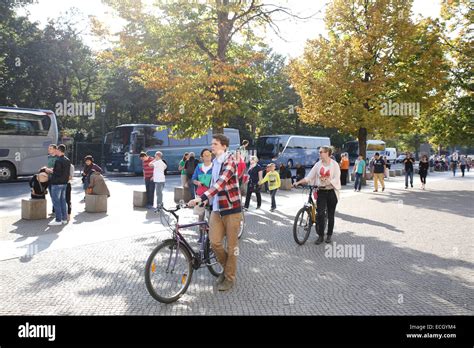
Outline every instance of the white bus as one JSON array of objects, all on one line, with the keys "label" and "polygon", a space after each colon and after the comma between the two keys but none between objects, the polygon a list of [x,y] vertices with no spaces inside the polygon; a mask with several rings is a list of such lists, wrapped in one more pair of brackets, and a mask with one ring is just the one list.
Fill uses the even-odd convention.
[{"label": "white bus", "polygon": [[[382,156],[386,155],[385,150],[385,142],[381,140],[367,140],[366,145],[367,143],[366,150],[366,159],[370,160],[375,154],[377,152]],[[359,154],[359,144],[357,140],[347,142],[343,146],[343,152],[347,152],[349,155],[350,164],[353,164],[357,158]]]},{"label": "white bus", "polygon": [[58,131],[56,117],[52,111],[48,110],[7,107],[0,107],[0,181],[7,181],[14,180],[19,176],[31,175],[38,172],[41,167],[47,165],[48,146],[57,142],[58,136]]}]

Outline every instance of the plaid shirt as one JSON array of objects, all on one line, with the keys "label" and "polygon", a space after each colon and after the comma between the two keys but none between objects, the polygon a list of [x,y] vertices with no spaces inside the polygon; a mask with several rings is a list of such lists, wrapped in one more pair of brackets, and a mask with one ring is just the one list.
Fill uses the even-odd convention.
[{"label": "plaid shirt", "polygon": [[213,197],[217,194],[218,198],[219,210],[221,216],[242,212],[241,204],[240,191],[237,176],[237,163],[232,155],[228,155],[221,166],[219,179],[205,192],[200,197],[202,201],[208,201],[211,205]]}]

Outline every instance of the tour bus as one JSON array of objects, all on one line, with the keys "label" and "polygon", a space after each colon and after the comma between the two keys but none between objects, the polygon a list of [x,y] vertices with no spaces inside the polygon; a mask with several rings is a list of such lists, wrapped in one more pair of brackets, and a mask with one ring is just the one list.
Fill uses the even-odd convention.
[{"label": "tour bus", "polygon": [[48,110],[11,107],[0,107],[0,181],[7,181],[14,180],[19,176],[31,175],[37,173],[40,168],[47,165],[48,145],[57,143],[58,135],[57,121],[54,112]]},{"label": "tour bus", "polygon": [[[366,145],[367,143],[366,152],[366,159],[371,159],[375,154],[377,152],[382,156],[386,155],[385,150],[385,142],[381,140],[367,140]],[[350,141],[344,144],[342,152],[346,152],[349,154],[350,164],[353,164],[357,158],[359,153],[359,144],[357,140],[353,140],[355,141]]]},{"label": "tour bus", "polygon": [[257,141],[257,155],[261,164],[265,165],[271,162],[275,163],[278,165],[283,164],[291,168],[295,167],[298,163],[305,167],[312,167],[319,159],[319,147],[324,146],[330,146],[330,139],[326,137],[291,135],[285,134],[287,135],[267,135],[259,137]]},{"label": "tour bus", "polygon": [[[106,156],[106,170],[114,172],[134,173],[138,175],[142,175],[142,163],[139,157],[140,152],[144,151],[150,156],[154,156],[157,151],[161,151],[168,166],[168,172],[178,172],[178,165],[182,158],[185,152],[194,152],[198,160],[202,149],[207,148],[211,149],[212,135],[212,130],[208,130],[205,135],[197,138],[193,138],[177,139],[172,137],[168,127],[163,125],[145,124],[125,124],[116,127],[112,134],[108,133],[105,139],[107,152]],[[224,133],[230,140],[230,150],[236,150],[240,144],[240,137],[238,129],[228,128],[224,128]]]}]

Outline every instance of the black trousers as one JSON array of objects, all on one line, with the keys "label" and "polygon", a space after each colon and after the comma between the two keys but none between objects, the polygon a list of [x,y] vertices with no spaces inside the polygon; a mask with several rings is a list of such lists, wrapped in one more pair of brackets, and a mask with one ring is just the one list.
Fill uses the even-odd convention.
[{"label": "black trousers", "polygon": [[66,188],[66,200],[68,212],[68,215],[70,215],[72,210],[71,197],[71,192],[72,190],[71,183],[68,182]]},{"label": "black trousers", "polygon": [[328,229],[327,236],[333,235],[334,221],[336,206],[338,202],[336,194],[334,190],[318,190],[317,207],[317,222],[316,220],[317,228],[317,232],[319,236],[324,236],[325,224],[324,213],[327,209],[328,223]]},{"label": "black trousers", "polygon": [[348,169],[341,169],[341,175],[340,179],[341,181],[341,185],[346,185],[347,183]]},{"label": "black trousers", "polygon": [[261,205],[261,195],[259,187],[257,185],[249,184],[247,188],[246,198],[245,203],[245,208],[249,208],[249,206],[252,194],[254,191],[257,198],[257,207],[260,207]]},{"label": "black trousers", "polygon": [[421,182],[424,184],[426,184],[426,182],[427,172],[425,171],[420,171],[419,173]]}]

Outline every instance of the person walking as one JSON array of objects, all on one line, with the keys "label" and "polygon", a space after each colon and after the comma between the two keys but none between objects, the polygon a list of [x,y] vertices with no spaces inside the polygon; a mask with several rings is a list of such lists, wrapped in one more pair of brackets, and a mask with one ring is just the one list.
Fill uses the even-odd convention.
[{"label": "person walking", "polygon": [[146,152],[141,152],[139,157],[142,162],[143,173],[146,192],[147,201],[146,208],[148,209],[152,209],[154,203],[155,183],[153,179],[154,169],[150,164],[154,159],[150,156],[148,156]]},{"label": "person walking", "polygon": [[194,172],[199,163],[199,160],[195,158],[195,153],[190,151],[189,156],[189,157],[185,164],[185,170],[187,178],[186,177],[188,188],[191,196],[191,200],[195,198],[195,186],[192,179]]},{"label": "person walking", "polygon": [[52,170],[49,168],[45,170],[51,174],[50,187],[56,219],[48,224],[50,226],[56,226],[68,223],[67,216],[66,188],[69,180],[71,164],[70,160],[65,156],[66,146],[62,144],[57,147],[56,152],[57,159]]},{"label": "person walking", "polygon": [[423,155],[419,163],[419,174],[421,183],[421,187],[424,191],[425,190],[426,180],[427,174],[428,176],[429,166],[429,162],[428,157],[427,155]]},{"label": "person walking", "polygon": [[465,175],[465,171],[467,162],[466,159],[465,155],[461,155],[459,162],[460,162],[460,168],[462,173],[462,177],[466,176]]},{"label": "person walking", "polygon": [[374,192],[378,192],[378,182],[380,182],[382,186],[382,192],[385,190],[384,175],[386,167],[385,161],[382,159],[378,152],[376,152],[374,156],[373,165]]},{"label": "person walking", "polygon": [[332,155],[333,148],[329,146],[322,146],[319,151],[320,159],[313,167],[307,176],[294,184],[295,187],[301,184],[314,183],[318,186],[316,225],[316,230],[318,234],[318,238],[315,244],[321,244],[324,240],[325,220],[327,210],[328,228],[326,243],[331,243],[334,228],[335,212],[339,197],[339,190],[341,189],[340,174],[340,168],[338,163],[329,157]]},{"label": "person walking", "polygon": [[247,165],[248,161],[249,163],[249,158],[248,149],[249,141],[248,140],[244,140],[243,139],[242,144],[238,149],[245,164]]},{"label": "person walking", "polygon": [[415,161],[410,152],[406,152],[406,156],[403,162],[405,170],[405,189],[409,188],[408,187],[408,178],[410,178],[410,183],[412,189],[413,187],[413,176],[414,170],[413,166],[415,162]]},{"label": "person walking", "polygon": [[162,159],[163,154],[159,150],[155,154],[155,158],[150,162],[149,166],[153,168],[153,180],[155,184],[155,188],[157,200],[157,204],[156,211],[160,210],[163,205],[163,189],[165,185],[165,171],[167,166]]},{"label": "person walking", "polygon": [[[238,244],[238,234],[242,218],[242,210],[240,192],[237,177],[237,164],[234,156],[228,152],[229,144],[229,138],[222,134],[214,134],[212,142],[212,152],[215,157],[213,163],[211,187],[201,195],[190,201],[187,205],[194,206],[202,202],[209,203],[212,207],[209,225],[210,230],[209,235],[211,247],[216,255],[218,262],[224,267],[224,273],[217,278],[218,290],[223,291],[230,290],[234,285],[236,281],[237,261],[237,257],[239,253]],[[227,251],[224,247],[223,239],[226,238],[227,244]]]},{"label": "person walking", "polygon": [[362,155],[359,155],[357,160],[356,160],[353,168],[353,172],[355,175],[354,191],[356,191],[360,192],[362,183],[362,178],[365,178],[366,168],[366,164],[364,160]]},{"label": "person walking", "polygon": [[349,159],[344,152],[341,156],[340,166],[341,172],[341,185],[345,186],[347,184],[347,180],[349,169],[350,164],[349,163]]},{"label": "person walking", "polygon": [[181,184],[183,188],[187,188],[188,187],[187,182],[188,181],[185,168],[186,161],[189,159],[189,153],[187,152],[185,152],[181,161],[179,162],[178,169],[181,173]]},{"label": "person walking", "polygon": [[271,163],[267,165],[269,169],[264,178],[259,181],[259,185],[261,185],[265,183],[268,183],[271,197],[271,207],[270,212],[272,212],[276,210],[276,194],[281,185],[281,182],[279,173],[275,170],[277,168],[276,167],[275,163]]},{"label": "person walking", "polygon": [[453,177],[454,175],[455,177],[458,164],[459,156],[457,152],[455,151],[454,151],[450,158],[451,166],[453,173]]},{"label": "person walking", "polygon": [[466,165],[468,173],[469,172],[472,164],[472,160],[471,157],[468,156],[466,160]]},{"label": "person walking", "polygon": [[257,200],[257,208],[255,209],[260,209],[261,205],[261,197],[259,181],[262,180],[262,172],[263,168],[258,164],[258,158],[255,156],[250,156],[250,166],[248,171],[249,179],[244,209],[248,211],[252,193],[256,192],[255,193]]}]

